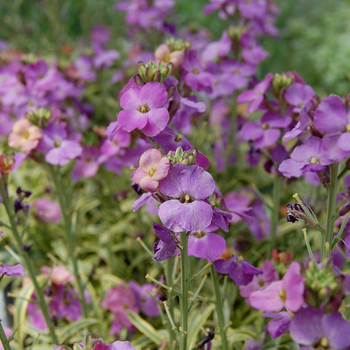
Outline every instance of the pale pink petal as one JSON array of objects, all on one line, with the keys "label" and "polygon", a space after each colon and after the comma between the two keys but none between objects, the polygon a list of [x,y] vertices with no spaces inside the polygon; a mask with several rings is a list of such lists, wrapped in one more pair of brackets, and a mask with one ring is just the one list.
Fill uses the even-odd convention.
[{"label": "pale pink petal", "polygon": [[153,174],[152,178],[157,181],[159,181],[165,178],[168,174],[170,166],[170,161],[167,157],[163,157],[158,164],[156,172]]},{"label": "pale pink petal", "polygon": [[140,91],[139,98],[143,106],[144,105],[148,107],[148,108],[152,110],[157,109],[162,106],[163,106],[167,99],[167,93],[164,86],[161,84],[157,82],[150,82],[146,84],[145,84]]},{"label": "pale pink petal", "polygon": [[149,149],[147,150],[141,155],[139,163],[140,168],[146,173],[148,173],[153,170],[154,172],[157,168],[157,167],[163,156],[161,152],[159,150],[152,148],[154,149]]},{"label": "pale pink petal", "polygon": [[137,128],[139,129],[143,129],[146,125],[148,121],[147,117],[147,113],[141,113],[140,111],[136,110],[123,110],[119,112],[118,117],[118,121],[122,128],[128,132],[130,132],[136,129]]},{"label": "pale pink petal", "polygon": [[258,291],[252,293],[249,299],[250,305],[256,309],[265,311],[269,312],[270,311],[275,312],[273,311],[278,311],[283,308],[284,304],[279,294],[282,290],[283,281],[277,281],[271,283],[266,289]]},{"label": "pale pink petal", "polygon": [[140,167],[136,169],[137,170],[133,172],[133,174],[132,181],[137,184],[139,184],[141,180],[145,177],[149,177],[149,174],[144,172]]},{"label": "pale pink petal", "polygon": [[154,192],[157,190],[159,183],[159,182],[152,179],[152,177],[144,177],[140,182],[139,184],[142,189],[153,193]]}]

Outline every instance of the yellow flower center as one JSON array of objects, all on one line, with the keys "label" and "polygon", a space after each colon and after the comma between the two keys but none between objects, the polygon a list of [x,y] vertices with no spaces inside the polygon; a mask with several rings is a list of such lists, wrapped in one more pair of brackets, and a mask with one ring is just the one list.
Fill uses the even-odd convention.
[{"label": "yellow flower center", "polygon": [[185,195],[184,197],[186,202],[189,202],[190,200],[190,196],[186,194]]},{"label": "yellow flower center", "polygon": [[146,113],[149,112],[150,109],[145,105],[142,105],[140,109],[138,110],[142,113]]},{"label": "yellow flower center", "polygon": [[30,135],[29,131],[26,131],[23,135],[24,138],[27,139],[28,139]]},{"label": "yellow flower center", "polygon": [[261,125],[261,127],[264,131],[265,130],[269,128],[269,125],[266,123],[265,123]]},{"label": "yellow flower center", "polygon": [[279,293],[279,295],[283,302],[287,301],[286,300],[287,294],[286,296],[286,292],[283,288]]},{"label": "yellow flower center", "polygon": [[202,238],[204,236],[202,231],[197,231],[196,236],[198,238]]},{"label": "yellow flower center", "polygon": [[195,74],[199,74],[199,71],[196,67],[192,72]]},{"label": "yellow flower center", "polygon": [[317,163],[317,159],[314,157],[312,157],[310,161],[311,164],[313,164]]},{"label": "yellow flower center", "polygon": [[325,348],[329,347],[328,346],[328,342],[326,338],[324,336],[321,340],[320,345]]},{"label": "yellow flower center", "polygon": [[175,141],[178,142],[182,140],[182,135],[181,134],[177,134],[175,137]]},{"label": "yellow flower center", "polygon": [[151,177],[153,176],[156,171],[156,169],[155,171],[152,167],[151,170],[148,172]]},{"label": "yellow flower center", "polygon": [[242,256],[241,256],[237,259],[237,263],[240,263],[244,260]]},{"label": "yellow flower center", "polygon": [[55,141],[54,145],[56,148],[60,146],[61,143],[59,141]]},{"label": "yellow flower center", "polygon": [[347,124],[346,127],[346,132],[350,132],[350,124]]}]

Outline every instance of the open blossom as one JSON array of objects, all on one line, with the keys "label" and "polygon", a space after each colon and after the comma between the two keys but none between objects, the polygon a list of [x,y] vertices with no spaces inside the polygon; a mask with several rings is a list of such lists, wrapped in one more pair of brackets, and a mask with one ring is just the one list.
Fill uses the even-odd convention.
[{"label": "open blossom", "polygon": [[332,95],[322,100],[315,113],[314,118],[314,125],[319,132],[326,134],[322,140],[322,146],[327,152],[328,157],[333,161],[339,161],[349,156],[350,154],[350,117],[340,97],[336,95]]},{"label": "open blossom", "polygon": [[69,282],[74,282],[75,278],[65,267],[61,266],[56,266],[51,269],[50,267],[46,266],[42,266],[41,269],[42,273],[47,276],[50,276],[50,281],[56,285],[65,284]]},{"label": "open blossom", "polygon": [[33,202],[33,209],[34,207],[36,217],[45,222],[49,223],[52,221],[57,223],[60,222],[61,218],[61,212],[59,204],[56,202],[46,198],[39,198]]},{"label": "open blossom", "polygon": [[259,108],[264,99],[264,95],[268,89],[269,86],[272,80],[272,74],[267,74],[263,81],[259,83],[252,89],[244,91],[237,97],[237,102],[240,103],[246,103],[250,102],[250,104],[248,108],[247,109],[246,113],[249,114],[253,112]]},{"label": "open blossom", "polygon": [[154,192],[157,190],[160,180],[164,179],[168,174],[170,166],[170,162],[168,158],[163,156],[159,150],[153,149],[148,149],[141,157],[139,163],[139,167],[133,174],[133,181],[137,184],[143,189],[150,192]]},{"label": "open blossom", "polygon": [[295,148],[289,159],[282,162],[278,169],[284,176],[289,177],[298,177],[307,172],[321,172],[327,169],[327,166],[332,163],[328,156],[328,152],[322,146],[323,143],[321,139],[313,136],[308,139],[304,145],[299,146]]},{"label": "open blossom", "polygon": [[67,132],[63,124],[50,124],[45,130],[42,138],[39,143],[38,148],[39,152],[45,153],[45,159],[48,163],[57,165],[62,166],[67,164],[70,160],[75,158],[82,154],[82,148],[78,142],[71,140],[67,140]]},{"label": "open blossom", "polygon": [[152,137],[156,135],[166,127],[169,120],[169,111],[163,106],[167,100],[167,93],[163,85],[157,82],[150,82],[142,86],[138,85],[133,88],[127,90],[122,96],[120,100],[120,104],[123,109],[118,115],[118,121],[121,127],[129,133],[137,128],[143,131],[146,136]]},{"label": "open blossom", "polygon": [[225,239],[218,234],[209,232],[205,232],[206,230],[202,231],[194,231],[189,235],[188,240],[188,256],[194,256],[198,258],[202,258],[207,260],[211,262],[217,260],[222,254],[226,248],[226,244]]},{"label": "open blossom", "polygon": [[140,309],[146,316],[151,317],[156,317],[160,314],[157,302],[151,298],[149,294],[147,292],[152,293],[150,294],[154,295],[153,289],[154,289],[153,285],[149,284],[145,284],[141,286],[137,283],[134,281],[129,281],[129,285],[133,292],[134,292],[138,305]]},{"label": "open blossom", "polygon": [[210,225],[213,217],[213,210],[210,204],[205,201],[208,197],[212,195],[215,189],[215,182],[210,174],[199,167],[194,165],[190,166],[180,163],[176,163],[169,171],[168,176],[159,182],[159,190],[166,195],[173,198],[161,204],[159,208],[159,216],[164,225],[174,232],[203,230]]},{"label": "open blossom", "polygon": [[299,311],[304,301],[303,295],[305,287],[304,282],[304,278],[300,273],[300,266],[298,262],[293,262],[284,276],[282,280],[272,282],[266,289],[253,292],[250,296],[250,302],[251,306],[259,310],[268,311],[279,311],[284,307],[293,312]]},{"label": "open blossom", "polygon": [[34,149],[35,149],[38,144],[40,139],[42,136],[41,130],[37,126],[33,125],[26,119],[22,119],[15,122],[13,126],[12,132],[9,136],[8,143],[10,147],[17,148],[21,148],[21,152],[29,152]]},{"label": "open blossom", "polygon": [[246,123],[242,128],[240,132],[243,139],[247,141],[254,140],[253,143],[254,146],[259,149],[265,147],[275,144],[281,135],[281,131],[280,128],[284,128],[290,125],[292,119],[288,116],[282,116],[277,112],[272,112],[270,111],[265,113],[260,121],[256,123]]},{"label": "open blossom", "polygon": [[4,264],[0,262],[0,278],[3,274],[4,275],[11,277],[22,277],[25,275],[25,271],[22,265],[18,264],[13,266],[11,265]]},{"label": "open blossom", "polygon": [[172,257],[175,253],[177,249],[177,245],[168,229],[160,225],[153,222],[152,222],[156,236],[159,238],[159,241],[156,241],[153,247],[154,255],[153,259],[158,261],[162,261],[167,260]]},{"label": "open blossom", "polygon": [[241,257],[234,256],[227,260],[220,259],[214,262],[214,266],[216,270],[220,273],[224,274],[228,274],[230,278],[234,281],[237,286],[244,286],[250,283],[256,274],[261,274],[264,272],[260,269],[255,267],[250,263]]},{"label": "open blossom", "polygon": [[291,338],[297,343],[303,346],[301,349],[311,349],[318,348],[318,344],[321,343],[322,347],[331,349],[344,350],[349,349],[350,345],[350,322],[344,319],[340,312],[332,312],[324,314],[322,310],[316,309],[312,307],[308,307],[298,311],[291,320],[289,329]]},{"label": "open blossom", "polygon": [[294,106],[293,111],[294,112],[300,112],[301,110],[308,101],[310,101],[314,95],[314,91],[311,86],[296,82],[296,83],[291,84],[287,89],[284,96],[286,101],[291,105]]}]

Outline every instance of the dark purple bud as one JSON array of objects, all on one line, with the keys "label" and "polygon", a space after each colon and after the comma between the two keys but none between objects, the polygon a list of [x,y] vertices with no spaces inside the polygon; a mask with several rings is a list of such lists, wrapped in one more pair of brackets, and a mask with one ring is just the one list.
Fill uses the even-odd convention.
[{"label": "dark purple bud", "polygon": [[29,245],[23,245],[22,248],[23,251],[28,252],[30,251],[33,245],[33,244]]},{"label": "dark purple bud", "polygon": [[141,196],[143,192],[142,191],[139,185],[134,183],[130,186],[139,196]]}]

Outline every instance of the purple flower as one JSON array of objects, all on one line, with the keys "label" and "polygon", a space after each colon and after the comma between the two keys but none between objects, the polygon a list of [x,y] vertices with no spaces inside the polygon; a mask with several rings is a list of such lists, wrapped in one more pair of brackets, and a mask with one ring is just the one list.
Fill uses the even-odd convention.
[{"label": "purple flower", "polygon": [[106,298],[102,301],[101,306],[108,309],[112,313],[114,317],[111,328],[111,334],[118,334],[123,327],[127,327],[128,331],[133,331],[134,327],[127,317],[127,313],[130,311],[137,313],[139,312],[139,308],[137,305],[136,297],[131,289],[128,289],[122,285],[118,285],[118,286],[108,291]]},{"label": "purple flower", "polygon": [[247,222],[253,223],[254,217],[250,215],[251,213],[251,209],[252,208],[248,207],[250,200],[248,196],[241,194],[237,192],[230,192],[225,195],[224,201],[225,199],[225,204],[227,208],[230,212],[232,216],[229,222],[233,224],[238,222],[243,219]]},{"label": "purple flower", "polygon": [[350,146],[350,117],[340,97],[336,95],[332,95],[322,100],[314,115],[314,125],[319,132],[326,134],[322,140],[323,149],[327,150],[327,154],[330,159],[334,161],[339,161],[349,156]]},{"label": "purple flower", "polygon": [[155,300],[153,300],[147,292],[147,291],[153,295],[153,291],[154,287],[150,284],[145,284],[141,286],[137,283],[134,281],[129,281],[129,285],[132,290],[134,293],[139,307],[144,314],[149,317],[155,317],[159,316],[160,312],[159,311],[158,305]]},{"label": "purple flower", "polygon": [[0,264],[0,276],[5,275],[11,277],[22,277],[25,275],[25,271],[22,265],[19,264],[15,265],[14,266],[1,263]]},{"label": "purple flower", "polygon": [[267,2],[263,0],[239,0],[238,3],[238,8],[242,16],[248,19],[258,18],[262,18],[265,14],[267,9]]},{"label": "purple flower", "polygon": [[248,108],[247,109],[246,113],[249,114],[253,112],[259,108],[264,99],[264,95],[268,89],[269,86],[272,80],[272,74],[267,74],[263,81],[262,81],[256,85],[253,89],[242,92],[237,98],[237,102],[240,103],[246,103],[250,102],[250,104]]},{"label": "purple flower", "polygon": [[33,204],[33,206],[35,209],[35,213],[36,217],[43,221],[48,223],[52,222],[52,221],[57,223],[60,222],[61,218],[61,212],[59,204],[49,199],[45,198],[40,198],[36,200],[35,200]]},{"label": "purple flower", "polygon": [[195,91],[199,92],[204,91],[211,92],[212,87],[216,80],[214,75],[210,73],[205,71],[201,64],[196,56],[196,51],[188,51],[186,54],[185,59],[181,67],[187,72],[184,78],[185,81],[188,86]]},{"label": "purple flower", "polygon": [[264,263],[262,267],[262,274],[254,276],[251,282],[245,286],[240,286],[239,289],[241,296],[245,298],[247,303],[250,305],[249,299],[252,293],[258,290],[263,290],[267,288],[273,281],[279,281],[279,275],[272,262],[267,260]]},{"label": "purple flower", "polygon": [[310,307],[299,310],[294,316],[291,321],[290,328],[289,327],[291,339],[297,343],[304,346],[311,347],[315,346],[322,341],[322,345],[326,348],[341,350],[349,349],[350,345],[350,322],[344,319],[340,312],[333,312],[324,314],[323,311]]},{"label": "purple flower", "polygon": [[211,175],[203,170],[202,168],[194,165],[188,166],[181,163],[177,163],[170,169],[167,177],[159,182],[159,188],[160,192],[174,199],[169,200],[161,204],[159,208],[159,216],[164,225],[174,232],[189,231],[199,231],[203,230],[210,225],[213,217],[213,211],[211,205],[204,200],[212,195],[215,189],[215,183]]},{"label": "purple flower", "polygon": [[321,172],[327,169],[327,166],[333,162],[328,158],[328,153],[322,146],[322,140],[317,137],[310,137],[304,145],[299,146],[295,148],[289,159],[282,162],[278,169],[284,176],[289,177],[298,177],[307,172]]},{"label": "purple flower", "polygon": [[287,116],[281,117],[279,112],[269,112],[271,111],[265,113],[260,121],[256,123],[246,123],[242,128],[240,132],[243,139],[247,141],[254,140],[253,143],[254,146],[259,149],[265,147],[270,146],[276,143],[279,138],[281,134],[281,130],[278,128],[284,128],[290,125],[291,121],[291,117]]},{"label": "purple flower", "polygon": [[52,296],[50,304],[50,312],[58,318],[67,318],[71,321],[75,321],[81,318],[82,314],[81,307],[79,299],[78,294],[71,286],[67,285],[66,286],[62,285],[58,285],[57,288],[53,289],[54,293]]},{"label": "purple flower", "polygon": [[220,40],[216,42],[209,43],[205,49],[203,50],[202,55],[201,55],[204,61],[211,61],[217,58],[218,57],[224,57],[228,55],[228,54],[231,50],[231,40],[226,31],[224,31]]},{"label": "purple flower", "polygon": [[82,148],[79,143],[75,141],[67,140],[67,132],[65,128],[62,124],[49,124],[43,134],[43,138],[41,139],[37,148],[39,152],[45,153],[45,159],[48,163],[62,166],[67,164],[70,160],[80,156],[82,152]]},{"label": "purple flower", "polygon": [[251,264],[241,257],[234,256],[228,260],[218,260],[214,262],[214,266],[216,270],[220,273],[225,274],[229,274],[229,277],[234,281],[237,286],[244,286],[250,283],[256,274],[261,274],[264,272],[260,269],[255,267]]},{"label": "purple flower", "polygon": [[272,318],[268,325],[268,330],[271,335],[272,338],[277,338],[288,331],[292,318],[292,314],[287,311],[283,311],[277,314],[269,312],[270,313],[263,313],[262,316]]},{"label": "purple flower", "polygon": [[285,100],[291,105],[295,107],[294,109],[293,107],[293,112],[300,112],[301,110],[308,101],[310,101],[314,95],[314,91],[311,86],[302,84],[300,83],[292,83],[287,89],[285,93]]},{"label": "purple flower", "polygon": [[137,128],[143,131],[146,136],[152,137],[158,134],[165,128],[169,120],[169,114],[166,108],[162,107],[167,100],[167,93],[163,85],[157,82],[150,82],[142,86],[138,85],[133,88],[127,90],[122,96],[120,100],[120,104],[123,109],[118,115],[118,121],[121,127],[129,133]]},{"label": "purple flower", "polygon": [[99,168],[98,158],[100,154],[98,147],[89,146],[85,146],[80,157],[76,162],[73,172],[72,176],[74,181],[78,181],[81,177],[88,178],[95,176]]},{"label": "purple flower", "polygon": [[152,222],[154,229],[155,233],[160,240],[156,242],[155,243],[153,248],[154,254],[153,260],[162,261],[167,260],[174,255],[177,249],[177,245],[174,240],[169,230],[162,226],[153,222]]},{"label": "purple flower", "polygon": [[293,312],[298,311],[304,302],[303,296],[305,287],[304,284],[304,278],[300,273],[300,266],[298,262],[293,262],[281,281],[273,281],[266,289],[253,292],[250,296],[250,302],[251,306],[259,310],[268,311],[279,311],[284,307]]},{"label": "purple flower", "polygon": [[217,260],[222,254],[226,248],[226,244],[225,239],[218,234],[208,232],[200,231],[194,231],[189,235],[188,240],[188,256],[194,256],[198,258],[202,258],[207,260],[211,262]]}]

